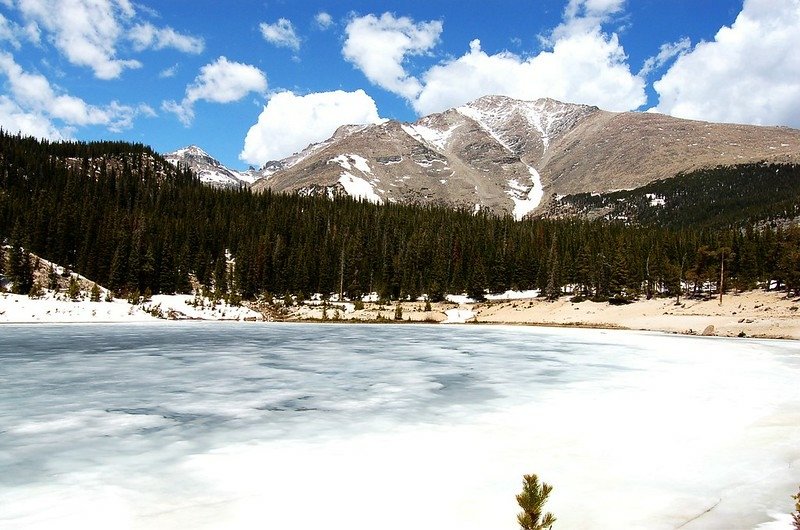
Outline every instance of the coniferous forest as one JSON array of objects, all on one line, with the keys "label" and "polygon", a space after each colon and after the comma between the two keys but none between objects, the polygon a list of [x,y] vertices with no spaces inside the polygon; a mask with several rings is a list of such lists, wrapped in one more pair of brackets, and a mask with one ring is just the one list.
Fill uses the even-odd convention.
[{"label": "coniferous forest", "polygon": [[447,293],[467,292],[476,297],[486,293],[539,288],[548,297],[560,296],[564,286],[571,285],[578,297],[621,300],[658,294],[674,295],[700,292],[703,286],[718,282],[722,267],[726,288],[748,289],[763,285],[800,292],[800,230],[795,226],[731,223],[724,227],[702,224],[675,227],[666,222],[645,224],[578,220],[524,220],[428,206],[375,205],[346,198],[334,199],[216,189],[204,185],[188,171],[175,168],[145,145],[114,142],[48,142],[0,132],[0,237],[6,244],[0,264],[21,293],[31,288],[28,251],[65,266],[112,289],[118,296],[149,290],[153,293],[190,292],[194,281],[222,295],[231,294],[248,299],[264,295],[338,293],[340,289],[351,298],[372,292],[391,299],[426,294],[434,301]]}]

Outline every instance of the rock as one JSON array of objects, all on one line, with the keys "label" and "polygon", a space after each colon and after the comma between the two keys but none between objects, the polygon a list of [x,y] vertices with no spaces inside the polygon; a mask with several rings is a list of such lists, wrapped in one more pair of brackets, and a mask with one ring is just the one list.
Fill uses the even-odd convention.
[{"label": "rock", "polygon": [[715,334],[715,329],[714,325],[708,325],[704,330],[702,333],[702,336],[714,336]]}]

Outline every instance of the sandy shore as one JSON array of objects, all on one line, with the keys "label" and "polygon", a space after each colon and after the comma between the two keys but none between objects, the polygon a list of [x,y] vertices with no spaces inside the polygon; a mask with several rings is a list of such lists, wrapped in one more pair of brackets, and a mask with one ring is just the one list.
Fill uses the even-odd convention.
[{"label": "sandy shore", "polygon": [[[786,293],[757,291],[725,295],[721,306],[718,299],[700,300],[683,298],[678,306],[674,298],[645,300],[619,306],[588,301],[572,304],[567,296],[553,302],[537,298],[477,303],[433,303],[430,311],[425,311],[423,302],[405,302],[401,304],[403,321],[454,322],[464,321],[481,323],[610,328],[656,331],[686,334],[704,334],[733,337],[743,334],[749,337],[800,339],[800,298],[786,298]],[[394,319],[396,305],[367,304],[362,310],[346,311],[328,307],[326,317],[331,320],[371,321]],[[289,320],[314,320],[323,318],[320,307],[304,307],[293,310]]]},{"label": "sandy shore", "polygon": [[751,337],[800,339],[800,299],[787,298],[785,293],[751,291],[743,293],[724,296],[721,306],[718,299],[702,300],[682,300],[680,305],[675,305],[675,299],[641,300],[631,304],[620,306],[591,302],[571,303],[566,297],[554,302],[539,300],[508,302],[500,304],[482,304],[474,308],[478,322],[526,323],[542,325],[571,325],[593,327],[608,327],[692,334],[711,334],[721,336],[738,336],[742,333]]}]

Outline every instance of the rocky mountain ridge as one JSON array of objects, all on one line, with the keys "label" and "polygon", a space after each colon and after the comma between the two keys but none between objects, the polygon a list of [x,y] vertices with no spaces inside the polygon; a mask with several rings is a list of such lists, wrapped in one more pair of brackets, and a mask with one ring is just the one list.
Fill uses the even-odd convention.
[{"label": "rocky mountain ridge", "polygon": [[540,214],[554,197],[579,193],[603,193],[636,187],[698,169],[758,162],[800,162],[800,130],[786,128],[710,123],[680,119],[654,113],[629,112],[616,113],[589,106],[564,103],[549,99],[522,101],[502,96],[485,96],[466,105],[422,118],[412,124],[390,121],[373,125],[340,127],[332,137],[283,160],[269,163],[251,175],[260,177],[253,185],[253,190],[333,195],[344,194],[378,203],[446,204],[450,206],[512,214],[516,218]]},{"label": "rocky mountain ridge", "polygon": [[227,167],[196,145],[191,145],[163,155],[164,159],[176,166],[188,167],[195,173],[202,182],[215,187],[234,188],[251,185],[265,175],[261,171],[252,168],[244,172],[231,169]]}]

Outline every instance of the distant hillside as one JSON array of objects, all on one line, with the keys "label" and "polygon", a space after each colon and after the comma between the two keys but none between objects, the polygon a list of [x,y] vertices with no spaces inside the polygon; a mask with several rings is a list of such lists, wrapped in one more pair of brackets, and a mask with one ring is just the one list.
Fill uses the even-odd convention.
[{"label": "distant hillside", "polygon": [[633,223],[680,227],[684,226],[699,227],[753,226],[765,223],[780,224],[797,220],[800,215],[800,164],[759,163],[698,170],[669,179],[659,180],[635,189],[608,193],[584,193],[550,198],[541,216],[554,218],[575,217],[590,219],[623,220]]},{"label": "distant hillside", "polygon": [[[387,300],[412,299],[424,294],[435,300],[447,293],[468,293],[479,299],[487,292],[537,289],[549,298],[558,298],[565,290],[592,299],[626,301],[641,295],[670,294],[716,284],[724,263],[725,284],[747,289],[760,283],[800,291],[800,229],[705,229],[686,225],[678,230],[653,225],[581,220],[515,220],[469,209],[391,204],[378,205],[349,198],[305,197],[297,194],[253,193],[246,189],[223,189],[206,186],[189,169],[178,169],[144,145],[117,143],[51,143],[0,133],[0,272],[20,295],[32,289],[31,252],[109,288],[116,296],[138,298],[138,293],[190,292],[195,285],[216,299],[271,299],[275,295],[291,303],[291,295],[342,293],[352,299],[372,292]],[[361,160],[350,158],[348,163],[357,168]]]},{"label": "distant hillside", "polygon": [[252,189],[327,195],[349,195],[382,204],[432,204],[511,215],[518,219],[545,211],[548,197],[639,188],[652,182],[703,169],[763,162],[785,164],[800,164],[800,131],[790,128],[710,123],[680,119],[653,113],[614,113],[583,105],[575,105],[552,100],[522,101],[500,96],[486,96],[464,106],[424,117],[412,124],[389,121],[378,125],[341,127],[332,138],[266,168]]}]

